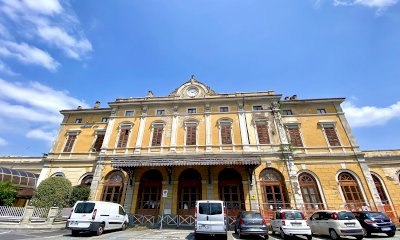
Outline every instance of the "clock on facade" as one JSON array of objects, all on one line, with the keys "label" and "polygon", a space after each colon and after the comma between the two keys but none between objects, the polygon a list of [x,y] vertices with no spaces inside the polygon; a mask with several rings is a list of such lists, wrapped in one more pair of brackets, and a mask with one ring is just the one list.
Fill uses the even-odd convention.
[{"label": "clock on facade", "polygon": [[197,95],[198,93],[198,89],[196,88],[192,88],[194,87],[190,88],[187,90],[187,95],[191,97],[193,97]]}]

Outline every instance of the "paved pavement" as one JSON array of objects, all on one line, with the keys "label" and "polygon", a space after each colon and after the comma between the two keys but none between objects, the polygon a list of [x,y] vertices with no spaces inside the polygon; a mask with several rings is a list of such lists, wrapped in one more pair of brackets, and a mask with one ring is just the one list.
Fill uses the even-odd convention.
[{"label": "paved pavement", "polygon": [[[94,236],[89,233],[82,233],[77,237],[72,236],[70,230],[0,230],[0,239],[3,240],[36,239],[73,239],[75,240],[80,239],[101,240],[107,239],[108,240],[181,240],[195,240],[193,230],[169,229],[158,230],[152,229],[129,229],[125,231],[118,231],[106,232],[100,236]],[[396,240],[400,240],[400,232],[398,231],[394,237],[390,238],[383,234],[376,234],[369,238],[365,238],[363,239],[387,240],[385,239]],[[228,240],[235,240],[239,239],[237,235],[230,231],[228,234]],[[312,238],[316,240],[326,240],[331,239],[328,237],[319,236]],[[280,236],[270,235],[269,240],[281,240]],[[246,237],[247,240],[261,240],[261,237]],[[205,240],[218,239],[216,238],[206,237]],[[306,238],[294,238],[292,239],[297,240],[305,239]],[[342,239],[356,239],[354,238],[348,237]]]}]

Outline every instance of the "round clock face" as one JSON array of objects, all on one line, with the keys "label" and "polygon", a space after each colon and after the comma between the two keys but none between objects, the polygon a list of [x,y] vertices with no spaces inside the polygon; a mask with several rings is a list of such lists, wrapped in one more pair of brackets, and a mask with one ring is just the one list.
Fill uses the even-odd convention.
[{"label": "round clock face", "polygon": [[197,95],[198,93],[198,89],[196,88],[189,88],[187,91],[187,95],[191,97],[193,97]]}]

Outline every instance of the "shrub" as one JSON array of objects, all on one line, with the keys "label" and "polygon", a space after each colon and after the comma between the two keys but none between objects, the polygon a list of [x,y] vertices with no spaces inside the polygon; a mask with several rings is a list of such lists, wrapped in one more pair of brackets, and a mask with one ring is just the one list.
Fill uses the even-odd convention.
[{"label": "shrub", "polygon": [[10,182],[0,182],[0,206],[11,206],[14,202],[17,195],[17,191],[16,187],[12,186]]},{"label": "shrub", "polygon": [[86,186],[77,185],[72,188],[72,193],[69,201],[69,205],[72,207],[75,203],[77,201],[81,201],[88,200],[90,193],[90,187]]},{"label": "shrub", "polygon": [[42,181],[34,193],[31,204],[36,207],[43,208],[57,207],[62,208],[69,206],[69,199],[71,195],[72,190],[72,186],[71,182],[67,179],[63,177],[51,177]]}]

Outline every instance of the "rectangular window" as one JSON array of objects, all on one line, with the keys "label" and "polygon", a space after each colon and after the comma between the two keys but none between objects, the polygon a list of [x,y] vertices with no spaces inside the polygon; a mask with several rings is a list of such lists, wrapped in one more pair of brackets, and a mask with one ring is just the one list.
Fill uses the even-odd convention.
[{"label": "rectangular window", "polygon": [[120,131],[120,135],[118,141],[117,148],[125,148],[127,145],[128,140],[129,136],[130,130],[129,128],[122,128]]},{"label": "rectangular window", "polygon": [[195,108],[188,108],[188,113],[191,114],[195,114],[197,111],[197,109]]},{"label": "rectangular window", "polygon": [[163,109],[160,109],[156,110],[156,115],[165,115],[165,110]]},{"label": "rectangular window", "polygon": [[254,106],[253,107],[253,111],[258,111],[263,110],[263,107],[260,105],[256,105]]},{"label": "rectangular window", "polygon": [[219,107],[219,112],[229,112],[229,108],[225,106],[221,107]]},{"label": "rectangular window", "polygon": [[282,114],[285,115],[293,115],[292,110],[282,110]]},{"label": "rectangular window", "polygon": [[63,151],[66,152],[71,152],[72,150],[72,148],[76,139],[77,135],[75,134],[71,135],[68,135],[67,141]]},{"label": "rectangular window", "polygon": [[335,130],[334,126],[323,126],[324,130],[325,133],[330,146],[341,146],[337,135]]},{"label": "rectangular window", "polygon": [[288,130],[291,142],[292,145],[298,147],[302,147],[303,145],[301,137],[299,128],[297,127],[289,127]]},{"label": "rectangular window", "polygon": [[259,144],[270,144],[270,140],[268,132],[267,124],[263,122],[256,122],[256,126],[258,138]]},{"label": "rectangular window", "polygon": [[105,117],[103,118],[102,118],[101,122],[108,122],[109,119]]},{"label": "rectangular window", "polygon": [[221,127],[221,144],[232,144],[231,129],[231,125],[229,124],[221,124],[220,129]]},{"label": "rectangular window", "polygon": [[96,139],[96,140],[93,147],[96,151],[96,152],[100,152],[101,148],[104,138],[104,133],[98,133]]},{"label": "rectangular window", "polygon": [[82,123],[82,119],[81,118],[77,118],[75,121],[75,123]]},{"label": "rectangular window", "polygon": [[197,126],[193,124],[194,125],[187,125],[186,128],[186,145],[196,145],[196,136]]},{"label": "rectangular window", "polygon": [[125,117],[132,117],[134,115],[134,111],[132,110],[128,110],[126,111],[125,112]]},{"label": "rectangular window", "polygon": [[317,113],[320,114],[326,114],[326,109],[317,109]]},{"label": "rectangular window", "polygon": [[153,135],[152,142],[152,146],[161,146],[162,139],[163,127],[164,126],[155,126],[153,129]]}]

